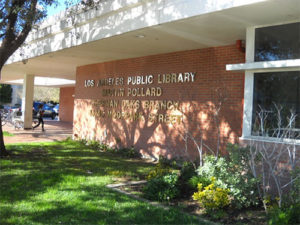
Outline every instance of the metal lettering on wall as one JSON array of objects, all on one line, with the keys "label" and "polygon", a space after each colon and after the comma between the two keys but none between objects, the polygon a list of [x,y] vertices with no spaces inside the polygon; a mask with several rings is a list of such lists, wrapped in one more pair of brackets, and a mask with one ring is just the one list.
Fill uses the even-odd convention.
[{"label": "metal lettering on wall", "polygon": [[[104,99],[103,100],[94,100],[91,115],[100,118],[124,119],[127,120],[135,121],[143,119],[146,120],[146,115],[148,122],[169,123],[180,123],[182,120],[182,116],[179,112],[180,102],[172,100],[148,100],[150,97],[162,97],[164,93],[162,86],[180,83],[189,83],[195,81],[195,73],[189,72],[181,73],[159,74],[156,76],[152,75],[134,76],[128,76],[127,78],[121,77],[113,77],[96,80],[84,80],[84,88],[100,88],[101,94]],[[128,100],[124,98],[133,98],[139,97],[139,100]],[[144,114],[143,109],[149,111],[147,115]],[[104,98],[113,97],[118,99],[106,99]],[[135,85],[139,85],[139,87],[134,87]],[[157,113],[162,111],[166,113]],[[143,100],[144,96],[147,100]]]}]

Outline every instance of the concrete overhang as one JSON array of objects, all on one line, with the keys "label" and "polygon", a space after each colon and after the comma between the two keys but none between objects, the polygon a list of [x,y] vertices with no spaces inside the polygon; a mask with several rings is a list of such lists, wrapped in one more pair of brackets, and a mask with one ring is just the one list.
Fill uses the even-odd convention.
[{"label": "concrete overhang", "polygon": [[164,53],[234,44],[236,40],[245,40],[247,27],[259,26],[300,21],[300,0],[294,0],[159,0],[107,0],[98,8],[67,18],[64,13],[50,18],[42,24],[38,30],[31,32],[24,46],[17,51],[10,58],[2,71],[2,83],[24,78],[24,74],[32,74],[43,77],[52,77],[75,80],[76,67],[89,64]]},{"label": "concrete overhang", "polygon": [[296,71],[294,70],[300,71],[300,59],[292,59],[290,60],[283,60],[273,61],[259,62],[255,62],[239,64],[230,64],[226,65],[226,70],[231,71],[249,71],[256,72],[275,71],[280,71],[283,69]]}]

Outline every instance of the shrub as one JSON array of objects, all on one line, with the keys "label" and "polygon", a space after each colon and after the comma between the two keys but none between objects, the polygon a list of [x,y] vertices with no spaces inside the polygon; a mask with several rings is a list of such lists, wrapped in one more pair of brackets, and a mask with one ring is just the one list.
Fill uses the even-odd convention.
[{"label": "shrub", "polygon": [[205,187],[200,183],[198,185],[198,192],[194,193],[193,195],[193,199],[198,201],[201,207],[205,208],[208,211],[214,210],[221,209],[229,205],[230,204],[229,195],[229,189],[225,189],[217,187],[215,184],[216,179],[212,176],[211,182],[212,183]]},{"label": "shrub", "polygon": [[115,153],[117,150],[113,148],[111,148],[107,145],[103,143],[101,143],[99,147],[99,149],[103,151],[104,152],[110,152]]},{"label": "shrub", "polygon": [[270,209],[269,214],[269,225],[281,225],[296,224],[300,224],[300,213],[299,215],[300,209],[300,203],[286,207],[280,208],[276,206]]},{"label": "shrub", "polygon": [[162,168],[160,164],[157,164],[155,168],[149,172],[148,176],[147,174],[147,179],[148,181],[158,177],[161,177],[170,173],[171,173],[171,168]]},{"label": "shrub", "polygon": [[169,159],[161,155],[159,156],[158,165],[162,168],[170,168],[179,169],[179,167],[180,167],[175,159]]},{"label": "shrub", "polygon": [[159,156],[159,160],[154,169],[150,171],[147,177],[147,179],[148,181],[155,178],[164,176],[165,175],[170,174],[172,170],[172,165],[174,168],[174,163],[175,161],[170,160],[163,156]]},{"label": "shrub", "polygon": [[[274,202],[274,199],[271,199],[271,197],[267,198],[265,201],[268,206],[268,209],[269,225],[275,225],[279,224],[282,225],[291,224],[293,225],[300,224],[300,213],[299,215],[300,209],[300,182],[298,178],[293,184],[289,192],[285,193],[282,204],[282,207],[280,208],[277,203]],[[275,198],[276,202],[280,198]],[[294,170],[299,173],[299,170]],[[297,175],[292,175],[295,176]]]},{"label": "shrub", "polygon": [[212,181],[208,178],[203,176],[194,175],[196,176],[191,177],[188,182],[189,187],[193,188],[192,189],[192,190],[197,191],[198,185],[200,183],[204,186],[208,186],[211,182]]},{"label": "shrub", "polygon": [[159,201],[169,201],[177,197],[179,193],[179,192],[176,185],[178,180],[178,176],[176,173],[172,172],[167,174],[163,176],[159,176],[155,177],[148,181],[148,182],[144,189],[144,194],[147,199]]},{"label": "shrub", "polygon": [[136,150],[135,151],[134,147],[130,147],[132,148],[123,148],[118,150],[118,152],[119,152],[121,156],[123,156],[127,158],[141,158],[141,154]]},{"label": "shrub", "polygon": [[204,159],[204,165],[197,170],[199,176],[207,180],[211,179],[211,177],[215,177],[216,179],[215,185],[221,188],[228,189],[230,190],[230,194],[232,197],[232,205],[237,208],[244,208],[260,204],[259,203],[259,197],[257,189],[257,184],[258,182],[256,178],[254,178],[248,166],[248,157],[247,148],[242,148],[236,145],[228,145],[227,149],[229,153],[228,158],[220,157],[217,159],[213,156],[206,156]]},{"label": "shrub", "polygon": [[180,170],[180,174],[178,179],[178,183],[177,185],[180,192],[180,196],[183,197],[189,196],[196,190],[190,185],[189,184],[189,180],[194,176],[197,174],[194,167],[192,163],[188,162],[184,162]]},{"label": "shrub", "polygon": [[300,167],[299,167],[295,169],[294,170],[292,173],[291,178],[295,180],[294,181],[291,186],[290,190],[288,194],[288,199],[284,202],[287,203],[289,205],[293,205],[300,204],[300,176],[299,178],[300,171]]},{"label": "shrub", "polygon": [[257,186],[258,186],[259,180],[253,176],[249,164],[250,156],[248,148],[243,148],[236,145],[229,144],[227,147],[227,151],[229,152],[228,162],[228,175],[224,177],[224,182],[228,184],[228,188],[230,188],[230,193],[233,198],[233,205],[238,208],[241,208],[259,205],[260,201]]},{"label": "shrub", "polygon": [[10,103],[12,99],[12,89],[11,85],[7,84],[0,84],[0,97],[1,103]]},{"label": "shrub", "polygon": [[78,137],[78,142],[83,145],[87,145],[87,140],[83,139],[79,139]]},{"label": "shrub", "polygon": [[101,145],[98,141],[94,140],[90,140],[89,142],[88,140],[86,144],[91,148],[94,149],[98,149],[102,146]]}]

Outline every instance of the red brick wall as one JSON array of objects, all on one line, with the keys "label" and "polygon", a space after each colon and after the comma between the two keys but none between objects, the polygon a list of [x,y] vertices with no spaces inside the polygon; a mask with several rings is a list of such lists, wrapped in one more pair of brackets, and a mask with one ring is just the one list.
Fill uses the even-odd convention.
[{"label": "red brick wall", "polygon": [[73,121],[74,103],[74,98],[75,88],[73,87],[62,87],[64,88],[60,88],[60,102],[59,115],[60,121],[72,122]]},{"label": "red brick wall", "polygon": [[[240,52],[233,46],[219,47],[179,52],[129,59],[84,66],[77,68],[77,73],[75,94],[74,135],[80,138],[99,140],[118,147],[134,145],[136,149],[140,149],[143,153],[154,156],[161,154],[170,157],[185,155],[185,146],[182,135],[187,131],[199,140],[202,135],[204,145],[216,150],[218,132],[216,118],[219,120],[222,150],[228,142],[237,142],[242,130],[243,93],[244,87],[244,72],[230,72],[225,69],[226,64],[239,63],[244,63],[244,54]],[[158,84],[158,74],[183,73],[186,72],[196,73],[194,82]],[[148,100],[170,100],[179,102],[178,110],[171,109],[167,110],[162,109],[157,111],[146,109],[143,103]],[[138,97],[127,96],[128,88],[146,88],[159,87],[162,91],[161,96],[148,97],[144,96]],[[96,84],[99,79],[124,77],[125,85],[120,85],[84,87],[85,80],[94,80]],[[127,109],[121,106],[113,107],[100,105],[98,100],[115,100],[121,104],[125,100],[140,100],[138,110]],[[150,74],[154,76],[154,84],[146,85],[127,85],[128,76],[145,76]],[[171,124],[165,121],[151,121],[150,115],[179,115],[182,121]],[[112,118],[107,115],[108,110],[122,113],[126,117],[128,113],[136,112],[141,113],[141,117],[137,120],[125,118]],[[102,95],[103,89],[118,89],[124,88],[125,96],[106,97]],[[197,158],[197,151],[190,140],[188,144],[189,154]],[[222,101],[220,113],[216,116],[216,110],[219,106]],[[99,111],[106,113],[102,118]]]}]

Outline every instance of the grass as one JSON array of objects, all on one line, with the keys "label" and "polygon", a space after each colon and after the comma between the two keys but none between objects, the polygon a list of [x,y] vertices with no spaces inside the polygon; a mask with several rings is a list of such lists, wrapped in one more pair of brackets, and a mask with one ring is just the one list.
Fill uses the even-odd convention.
[{"label": "grass", "polygon": [[112,154],[100,152],[78,142],[66,141],[60,142],[13,145],[7,145],[8,150],[12,151],[13,157],[0,159],[0,224],[74,224],[79,225],[90,224],[199,224],[199,219],[182,213],[176,209],[166,211],[108,189],[105,185],[112,183],[114,179],[125,177],[136,180],[143,179],[149,170],[153,168],[152,164],[136,160],[123,159]]},{"label": "grass", "polygon": [[15,135],[6,131],[3,131],[3,136],[13,136]]}]

